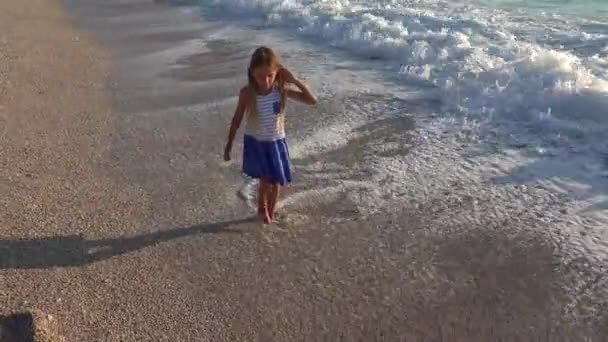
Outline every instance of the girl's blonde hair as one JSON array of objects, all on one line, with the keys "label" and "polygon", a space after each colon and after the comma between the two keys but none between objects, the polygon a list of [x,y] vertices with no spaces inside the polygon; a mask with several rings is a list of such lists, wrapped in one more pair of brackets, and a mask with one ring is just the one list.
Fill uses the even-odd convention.
[{"label": "girl's blonde hair", "polygon": [[[254,70],[259,67],[267,67],[281,69],[280,57],[270,48],[265,46],[261,46],[254,51],[251,58],[248,70],[248,86],[249,90],[248,119],[252,121],[257,125],[258,116],[257,107],[257,102],[258,86],[253,73]],[[281,97],[279,117],[277,121],[278,129],[283,131],[284,127],[285,115],[286,97],[287,99],[285,82],[280,75],[277,75],[275,82]]]}]

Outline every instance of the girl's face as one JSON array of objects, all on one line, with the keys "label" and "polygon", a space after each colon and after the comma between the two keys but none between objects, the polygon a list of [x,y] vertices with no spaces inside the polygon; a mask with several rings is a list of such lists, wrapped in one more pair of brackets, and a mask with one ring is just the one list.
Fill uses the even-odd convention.
[{"label": "girl's face", "polygon": [[277,67],[264,66],[260,66],[253,70],[253,75],[258,87],[259,91],[266,92],[270,90],[274,84],[277,76],[278,71]]}]

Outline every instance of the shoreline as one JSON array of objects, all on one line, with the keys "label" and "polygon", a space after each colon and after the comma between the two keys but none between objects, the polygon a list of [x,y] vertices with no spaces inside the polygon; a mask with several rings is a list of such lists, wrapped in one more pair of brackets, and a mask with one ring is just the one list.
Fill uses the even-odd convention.
[{"label": "shoreline", "polygon": [[[491,198],[432,200],[402,211],[359,216],[353,199],[339,196],[290,208],[294,213],[283,227],[264,229],[249,221],[249,210],[236,195],[240,179],[235,165],[223,166],[218,162],[234,95],[229,90],[238,88],[250,48],[261,39],[253,33],[234,41],[221,35],[221,28],[171,7],[141,0],[121,4],[71,0],[67,14],[58,2],[35,1],[26,10],[15,0],[0,4],[0,29],[0,43],[15,44],[10,59],[8,96],[0,98],[0,120],[8,120],[11,127],[1,149],[0,187],[11,191],[0,218],[0,252],[11,257],[0,259],[0,315],[23,309],[53,318],[48,330],[68,341],[133,341],[316,340],[341,337],[366,340],[447,339],[457,341],[528,338],[604,336],[601,323],[593,323],[587,332],[584,322],[570,322],[564,311],[571,299],[562,287],[571,279],[563,279],[560,267],[582,267],[561,264],[557,243],[531,233],[529,227],[540,222],[521,208],[511,208],[503,221],[479,213],[477,199],[492,202]],[[351,155],[370,142],[361,139],[319,161],[335,160],[354,167]],[[318,160],[302,159],[300,191],[311,185],[313,191],[324,184],[309,166]],[[380,122],[366,129],[395,133],[388,128],[414,126],[410,118]],[[320,109],[304,113],[312,117],[334,105],[323,103]],[[457,225],[451,222],[464,212],[473,213]],[[14,17],[38,23],[29,28]]]}]

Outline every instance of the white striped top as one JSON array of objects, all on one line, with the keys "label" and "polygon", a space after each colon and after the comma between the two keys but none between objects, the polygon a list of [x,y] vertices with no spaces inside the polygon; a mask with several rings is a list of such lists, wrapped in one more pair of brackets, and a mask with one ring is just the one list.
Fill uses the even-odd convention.
[{"label": "white striped top", "polygon": [[257,120],[253,120],[249,116],[248,119],[245,134],[252,136],[259,141],[273,141],[285,138],[285,133],[282,125],[279,125],[279,121],[281,106],[281,95],[278,89],[276,87],[267,95],[257,95]]}]

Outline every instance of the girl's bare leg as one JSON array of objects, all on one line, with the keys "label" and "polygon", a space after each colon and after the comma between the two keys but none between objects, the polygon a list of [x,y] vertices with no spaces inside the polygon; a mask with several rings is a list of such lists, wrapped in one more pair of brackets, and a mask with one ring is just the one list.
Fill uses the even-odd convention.
[{"label": "girl's bare leg", "polygon": [[263,179],[260,179],[258,190],[258,218],[265,224],[269,224],[271,221],[268,210],[269,208],[268,202],[269,202],[270,183],[269,183]]},{"label": "girl's bare leg", "polygon": [[271,220],[275,219],[274,218],[275,213],[276,205],[277,204],[280,191],[280,184],[275,182],[276,183],[269,183],[269,189],[270,189],[268,201],[268,210]]}]

